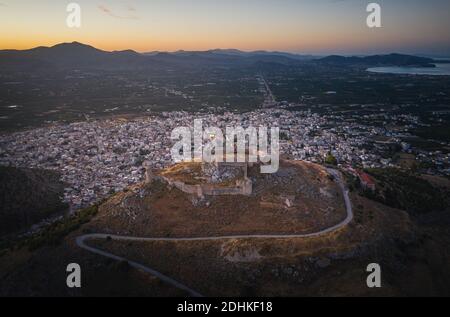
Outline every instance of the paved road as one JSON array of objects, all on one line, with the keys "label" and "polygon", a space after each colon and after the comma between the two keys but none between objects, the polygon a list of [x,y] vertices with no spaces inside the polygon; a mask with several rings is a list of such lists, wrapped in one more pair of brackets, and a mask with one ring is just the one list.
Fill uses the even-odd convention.
[{"label": "paved road", "polygon": [[102,250],[91,247],[85,244],[86,240],[101,239],[110,239],[114,241],[154,242],[157,241],[174,242],[191,241],[215,241],[235,239],[278,239],[307,238],[321,236],[338,230],[349,224],[353,219],[353,211],[348,190],[346,189],[340,173],[333,169],[328,169],[329,173],[334,176],[343,194],[347,213],[346,219],[334,226],[314,233],[304,234],[278,235],[237,235],[210,237],[176,238],[154,238],[138,237],[122,236],[106,234],[87,234],[76,238],[76,243],[80,248],[111,259],[119,261],[127,261],[129,265],[135,268],[151,274],[160,279],[175,287],[188,292],[192,297],[202,297],[201,294],[177,281],[157,271],[148,267],[127,259]]},{"label": "paved road", "polygon": [[266,96],[264,101],[264,105],[267,106],[272,107],[276,102],[275,96],[273,94],[268,83],[267,82],[264,76],[261,74],[260,76],[264,83],[264,84],[266,91]]}]

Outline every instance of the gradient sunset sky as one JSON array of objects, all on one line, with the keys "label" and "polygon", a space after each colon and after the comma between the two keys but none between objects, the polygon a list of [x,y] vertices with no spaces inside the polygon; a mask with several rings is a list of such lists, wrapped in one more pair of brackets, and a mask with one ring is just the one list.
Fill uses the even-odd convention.
[{"label": "gradient sunset sky", "polygon": [[[141,52],[157,50],[163,51],[186,50],[204,50],[216,48],[235,48],[245,50],[277,50],[303,53],[326,54],[332,53],[349,54],[363,54],[396,52],[411,53],[450,54],[450,0],[387,0],[381,1],[345,0],[137,0],[133,1],[111,0],[77,0],[82,9],[82,26],[79,30],[66,27],[66,5],[73,1],[49,0],[0,0],[0,49],[24,49],[43,45],[48,46],[63,42],[77,41],[107,50],[133,49]],[[366,25],[366,5],[371,2],[378,2],[382,7],[382,29],[369,29]]]}]

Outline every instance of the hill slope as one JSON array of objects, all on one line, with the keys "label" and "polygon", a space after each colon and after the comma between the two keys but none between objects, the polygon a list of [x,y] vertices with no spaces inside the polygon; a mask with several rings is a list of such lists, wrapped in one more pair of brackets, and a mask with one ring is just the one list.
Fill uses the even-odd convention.
[{"label": "hill slope", "polygon": [[[168,238],[203,235],[212,236],[224,233],[277,233],[320,229],[333,213],[339,214],[338,210],[328,212],[320,207],[328,204],[327,196],[337,202],[342,199],[333,194],[335,183],[320,166],[298,162],[284,163],[278,174],[267,178],[249,172],[255,186],[251,197],[210,197],[202,200],[184,193],[162,182],[157,176],[151,184],[137,184],[101,203],[86,219],[67,219],[65,227],[75,228],[61,233],[61,224],[39,235],[49,242],[27,251],[31,241],[21,243],[21,247],[0,252],[0,295],[57,296],[167,296],[180,295],[179,291],[147,274],[134,270],[126,261],[116,262],[77,247],[75,240],[82,235],[94,233],[119,234],[129,236],[159,237],[161,241],[122,241],[107,237],[89,241],[88,245],[152,268],[208,296],[387,296],[449,295],[450,278],[447,268],[450,260],[448,224],[441,215],[434,221],[415,222],[406,212],[384,206],[352,192],[351,199],[355,215],[354,221],[337,231],[322,236],[298,239],[225,239],[210,241],[162,241]],[[71,291],[64,285],[66,264],[76,262],[83,267],[83,288]],[[365,270],[368,263],[381,263],[383,271],[383,289],[367,289]],[[288,207],[282,196],[293,201],[295,206]],[[257,206],[251,201],[260,201]]]},{"label": "hill slope", "polygon": [[410,55],[396,54],[391,54],[387,55],[377,55],[362,57],[355,57],[357,56],[347,57],[334,55],[323,58],[318,61],[322,63],[344,65],[356,65],[379,66],[415,66],[430,67],[434,67],[433,63],[434,61],[433,59],[414,56]]},{"label": "hill slope", "polygon": [[59,180],[59,176],[56,172],[40,170],[23,169],[19,169],[7,167],[0,167],[0,236],[22,230],[56,213],[64,211],[67,207],[60,199],[64,192],[64,184]]}]

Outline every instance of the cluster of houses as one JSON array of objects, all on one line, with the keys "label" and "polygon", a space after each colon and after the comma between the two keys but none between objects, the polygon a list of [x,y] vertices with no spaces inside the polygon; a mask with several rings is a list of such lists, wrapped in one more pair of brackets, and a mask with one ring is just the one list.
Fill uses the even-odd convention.
[{"label": "cluster of houses", "polygon": [[[55,170],[61,173],[62,180],[67,183],[64,199],[76,209],[90,204],[145,179],[145,169],[142,165],[145,161],[154,169],[162,169],[173,164],[171,153],[174,142],[171,138],[172,131],[179,127],[192,127],[194,119],[201,119],[207,125],[224,129],[229,126],[254,127],[279,127],[281,132],[280,149],[281,156],[291,159],[323,163],[327,155],[333,155],[339,164],[352,167],[363,185],[370,189],[375,186],[370,176],[360,171],[365,168],[389,167],[396,166],[393,160],[384,156],[382,152],[386,145],[373,142],[378,136],[395,140],[401,132],[389,130],[385,127],[363,124],[359,121],[349,121],[340,116],[314,114],[309,111],[293,111],[277,107],[244,113],[226,112],[220,114],[212,113],[166,112],[156,115],[124,120],[120,118],[88,121],[69,124],[62,124],[0,136],[0,165]],[[415,118],[402,118],[406,125],[413,124]],[[402,150],[410,152],[410,148],[405,144]]]}]

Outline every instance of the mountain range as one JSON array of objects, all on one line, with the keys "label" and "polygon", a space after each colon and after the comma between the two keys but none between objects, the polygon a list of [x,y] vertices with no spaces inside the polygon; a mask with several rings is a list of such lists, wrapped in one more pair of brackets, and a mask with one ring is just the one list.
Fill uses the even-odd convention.
[{"label": "mountain range", "polygon": [[216,49],[205,51],[152,52],[144,53],[139,53],[132,50],[114,51],[110,52],[77,42],[59,44],[51,47],[38,47],[26,50],[0,50],[0,68],[4,70],[17,70],[22,71],[44,69],[64,69],[83,68],[106,69],[118,69],[166,67],[190,67],[204,65],[252,65],[260,62],[293,65],[309,61],[322,64],[343,65],[388,66],[432,66],[433,59],[401,54],[378,55],[362,57],[347,57],[334,55],[322,58],[309,55],[303,55],[281,52],[260,51],[246,52],[234,49]]},{"label": "mountain range", "polygon": [[374,66],[411,66],[432,67],[436,66],[433,64],[434,60],[430,58],[420,57],[416,56],[399,54],[394,53],[387,55],[377,55],[361,57],[351,56],[353,57],[347,57],[335,55],[329,56],[321,59],[321,62],[325,63],[336,64],[342,64],[353,65],[358,64]]}]

